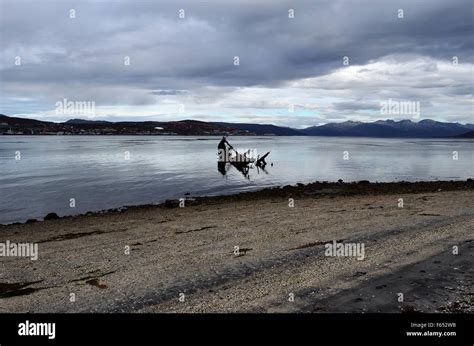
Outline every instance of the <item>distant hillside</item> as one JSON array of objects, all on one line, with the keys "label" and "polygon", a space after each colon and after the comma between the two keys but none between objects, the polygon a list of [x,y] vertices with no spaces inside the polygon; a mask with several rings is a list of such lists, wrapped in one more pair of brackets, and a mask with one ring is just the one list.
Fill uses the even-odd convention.
[{"label": "distant hillside", "polygon": [[71,119],[67,121],[66,120],[65,124],[75,125],[94,124],[109,124],[112,122],[98,120],[96,121],[92,120],[76,119]]},{"label": "distant hillside", "polygon": [[252,133],[212,123],[193,120],[187,120],[167,122],[155,122],[151,121],[139,122],[119,122],[97,121],[78,119],[73,119],[60,123],[47,122],[29,119],[9,117],[4,115],[0,115],[0,134],[15,134],[19,135],[23,134],[32,135],[50,134],[71,135],[178,135],[222,135],[226,134],[237,135],[252,135]]},{"label": "distant hillside", "polygon": [[0,123],[5,123],[11,126],[32,126],[43,125],[54,124],[54,123],[25,118],[11,117],[1,114],[0,115]]},{"label": "distant hillside", "polygon": [[228,123],[220,122],[218,123],[212,123],[222,126],[235,129],[246,131],[250,133],[254,133],[257,135],[271,135],[286,136],[305,135],[301,131],[287,127],[280,127],[275,125],[265,124],[260,124],[238,123]]},{"label": "distant hillside", "polygon": [[300,129],[296,129],[268,124],[261,124],[214,122],[207,122],[195,120],[187,120],[164,122],[153,121],[137,122],[116,122],[73,119],[60,123],[47,122],[30,119],[10,117],[0,114],[0,134],[38,134],[127,135],[225,135],[265,135],[288,136],[347,136],[393,138],[424,138],[447,137],[472,138],[474,124],[445,123],[427,119],[419,122],[413,122],[409,120],[396,121],[392,120],[382,120],[368,123],[348,121],[340,123],[332,123]]},{"label": "distant hillside", "polygon": [[385,137],[425,138],[440,137],[449,137],[459,135],[465,133],[470,130],[474,130],[474,125],[470,124],[464,125],[457,123],[446,123],[429,120],[423,120],[419,122],[413,122],[409,120],[394,121],[392,120],[382,120],[371,123],[348,122],[311,127],[301,130],[304,134],[312,136],[342,136]]},{"label": "distant hillside", "polygon": [[457,138],[474,138],[474,131],[470,131],[468,132],[460,135],[454,136]]}]

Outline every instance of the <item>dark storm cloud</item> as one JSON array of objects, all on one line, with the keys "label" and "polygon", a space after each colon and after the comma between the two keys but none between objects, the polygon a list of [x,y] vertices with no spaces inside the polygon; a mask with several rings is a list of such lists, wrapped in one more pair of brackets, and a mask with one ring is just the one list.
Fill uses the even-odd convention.
[{"label": "dark storm cloud", "polygon": [[[164,79],[189,79],[206,84],[242,86],[277,83],[284,80],[315,76],[341,66],[342,56],[348,56],[351,64],[365,64],[368,60],[395,53],[416,53],[445,59],[457,55],[472,62],[472,43],[471,2],[460,0],[450,2],[442,1],[342,1],[264,1],[258,6],[249,1],[198,1],[170,2],[114,1],[71,3],[53,1],[21,2],[6,1],[3,5],[2,31],[4,52],[4,79],[26,81],[30,79],[46,82],[83,79],[92,82],[112,82],[149,85]],[[23,52],[26,66],[31,61],[35,66],[35,70],[19,75],[10,65],[15,55]],[[131,68],[124,71],[123,56],[131,56]],[[76,9],[76,19],[70,19],[67,14],[70,8]],[[295,19],[288,19],[288,9],[295,9]],[[240,66],[233,66],[233,56],[240,56]],[[404,19],[397,19],[398,7],[404,10]],[[178,9],[184,9],[186,18],[179,20]]]},{"label": "dark storm cloud", "polygon": [[[361,65],[394,54],[413,54],[443,60],[458,56],[461,62],[473,62],[472,19],[472,0],[364,1],[333,0],[323,1],[255,1],[243,0],[217,1],[44,1],[4,0],[1,4],[1,18],[0,27],[3,53],[1,63],[2,93],[9,96],[23,93],[40,98],[60,98],[69,92],[79,97],[86,97],[95,89],[98,101],[118,103],[117,92],[132,89],[126,99],[131,104],[149,104],[155,102],[153,97],[180,95],[179,90],[190,90],[211,86],[230,88],[257,86],[277,88],[292,80],[322,76],[342,66],[342,58],[347,55],[351,65]],[[450,93],[465,92],[466,86],[460,85],[451,89]],[[22,66],[13,65],[16,56],[22,57]],[[397,9],[404,9],[404,19],[397,18]],[[69,18],[69,9],[75,9],[76,19]],[[294,10],[294,19],[287,18],[289,9]],[[240,66],[234,66],[233,58],[239,56]],[[184,10],[185,19],[178,18],[180,8]],[[124,65],[124,58],[130,58],[130,65]],[[327,85],[327,89],[335,89],[333,85]]]}]

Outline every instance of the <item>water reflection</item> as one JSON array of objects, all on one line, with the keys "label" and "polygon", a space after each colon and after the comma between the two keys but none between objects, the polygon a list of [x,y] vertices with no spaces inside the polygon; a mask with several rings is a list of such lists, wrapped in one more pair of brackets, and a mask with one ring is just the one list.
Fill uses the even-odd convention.
[{"label": "water reflection", "polygon": [[218,171],[225,176],[229,169],[233,167],[239,171],[246,179],[250,179],[249,174],[250,169],[256,168],[258,174],[260,174],[260,170],[268,175],[268,172],[265,168],[267,164],[266,159],[270,152],[268,152],[260,158],[260,154],[256,157],[252,156],[255,151],[249,149],[243,152],[237,151],[227,140],[225,135],[218,144]]},{"label": "water reflection", "polygon": [[[255,159],[251,164],[241,165],[228,162],[217,162],[216,149],[221,137],[136,136],[0,136],[0,223],[24,221],[30,218],[43,218],[47,213],[54,212],[61,216],[137,204],[158,203],[168,199],[177,199],[189,193],[193,196],[215,195],[244,192],[265,187],[320,181],[352,181],[363,180],[378,181],[461,180],[474,177],[474,142],[470,140],[393,139],[318,137],[274,137],[264,136],[232,137],[227,139],[237,151]],[[256,148],[262,153],[272,152],[257,165],[256,161],[262,157],[256,154]],[[70,198],[76,198],[76,208],[71,208],[69,204]],[[21,151],[21,160],[15,160],[15,151]],[[345,150],[350,154],[349,160],[343,159]],[[453,160],[453,150],[458,153],[459,159]]]}]

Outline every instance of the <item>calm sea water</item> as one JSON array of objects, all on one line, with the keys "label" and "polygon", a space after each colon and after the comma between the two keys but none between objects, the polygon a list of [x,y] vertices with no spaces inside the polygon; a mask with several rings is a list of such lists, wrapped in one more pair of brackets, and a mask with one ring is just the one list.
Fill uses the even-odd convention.
[{"label": "calm sea water", "polygon": [[[261,188],[267,186],[294,184],[300,182],[345,180],[349,181],[366,180],[375,181],[462,180],[474,177],[474,142],[469,140],[340,138],[326,137],[234,137],[229,139],[236,149],[256,149],[259,155],[271,150],[266,171],[251,169],[247,178],[233,167],[227,167],[228,171],[224,176],[217,169],[217,137],[91,136],[0,136],[0,223],[20,222],[32,218],[41,218],[51,211],[63,216],[129,205],[161,202],[170,198],[182,198],[186,192],[196,196],[224,194]],[[70,207],[70,198],[75,198],[75,208]],[[458,160],[453,160],[453,151],[458,152]],[[15,156],[18,152],[22,156],[18,161]]]}]

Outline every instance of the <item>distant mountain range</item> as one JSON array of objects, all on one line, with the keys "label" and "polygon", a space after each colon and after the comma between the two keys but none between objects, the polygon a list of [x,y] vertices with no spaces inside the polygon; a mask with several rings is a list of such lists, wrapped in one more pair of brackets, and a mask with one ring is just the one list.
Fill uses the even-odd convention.
[{"label": "distant mountain range", "polygon": [[142,122],[115,122],[74,119],[59,123],[49,122],[23,118],[17,118],[0,115],[0,134],[59,134],[63,135],[72,134],[98,134],[111,135],[124,134],[131,135],[135,134],[144,135],[148,134],[159,135],[265,135],[288,136],[344,136],[367,137],[400,138],[424,138],[445,137],[474,138],[474,124],[466,124],[439,122],[427,119],[416,122],[409,120],[396,121],[392,120],[381,120],[368,123],[348,121],[340,123],[332,123],[300,129],[264,124],[234,123],[220,122],[209,122],[190,120],[163,122],[146,121]]},{"label": "distant mountain range", "polygon": [[340,136],[373,137],[410,137],[419,138],[442,137],[451,137],[461,135],[474,130],[474,124],[468,124],[464,125],[457,123],[450,123],[440,122],[427,119],[417,122],[413,122],[409,120],[393,121],[395,120],[381,120],[370,123],[365,123],[348,121],[341,123],[332,123],[319,126],[311,127],[301,130],[304,134],[314,136]]},{"label": "distant mountain range", "polygon": [[472,131],[465,133],[454,137],[458,138],[473,138],[474,140],[474,131]]},{"label": "distant mountain range", "polygon": [[247,131],[251,133],[255,133],[257,135],[269,135],[267,134],[282,136],[300,136],[305,134],[298,130],[287,127],[282,127],[274,125],[264,124],[235,123],[230,123],[216,122],[215,124],[220,126],[237,129],[243,131]]}]

